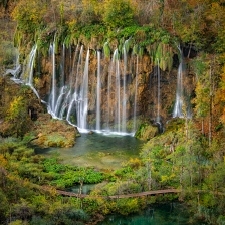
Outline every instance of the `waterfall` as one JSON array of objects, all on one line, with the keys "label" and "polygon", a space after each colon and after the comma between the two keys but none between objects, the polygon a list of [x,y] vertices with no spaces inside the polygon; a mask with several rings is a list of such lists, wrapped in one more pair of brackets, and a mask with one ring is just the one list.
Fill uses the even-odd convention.
[{"label": "waterfall", "polygon": [[24,69],[21,76],[23,80],[24,80],[27,85],[32,86],[33,86],[33,72],[34,62],[36,54],[37,45],[34,45],[31,50],[28,57],[28,62],[26,66],[24,66]]},{"label": "waterfall", "polygon": [[78,98],[76,103],[77,109],[76,108],[77,114],[77,126],[81,129],[87,129],[87,120],[88,102],[88,78],[89,60],[89,48],[86,55],[86,58],[84,68],[82,84],[80,90],[80,91],[78,94]]},{"label": "waterfall", "polygon": [[127,66],[127,52],[126,45],[128,41],[129,40],[126,40],[123,47],[124,66],[123,77],[123,93],[122,110],[122,132],[124,132],[125,134],[126,130],[127,115],[126,113],[127,107],[126,103],[127,99],[126,96],[127,92],[126,87],[126,82]]},{"label": "waterfall", "polygon": [[33,74],[35,58],[37,50],[37,45],[35,44],[32,48],[30,53],[28,57],[28,62],[26,66],[25,66],[23,71],[21,77],[25,82],[26,85],[30,86],[30,87],[38,98],[40,98],[38,93],[34,86],[33,85]]},{"label": "waterfall", "polygon": [[59,72],[61,73],[60,76],[60,87],[64,87],[65,79],[65,45],[63,42],[62,51],[62,56],[60,66],[61,71]]},{"label": "waterfall", "polygon": [[139,66],[139,57],[137,54],[136,65],[136,70],[135,85],[135,90],[134,105],[134,110],[133,114],[134,112],[133,127],[133,133],[135,133],[137,129],[137,105],[138,89],[138,82]]},{"label": "waterfall", "polygon": [[[63,103],[62,101],[61,107],[59,113],[59,119],[60,119],[62,120],[64,116],[66,109],[67,108],[69,103],[68,104],[71,92],[70,88],[69,90],[68,87],[65,86],[65,90],[64,88],[65,92],[64,95],[65,97],[63,99]],[[68,117],[69,117],[67,112],[66,115],[66,121],[69,122]]]},{"label": "waterfall", "polygon": [[[152,73],[152,63],[148,57],[141,58],[140,50],[137,45],[133,50],[133,55],[129,55],[130,50],[129,43],[130,38],[124,42],[120,41],[117,47],[112,54],[107,41],[103,49],[106,56],[102,56],[101,50],[94,50],[84,49],[83,45],[72,45],[68,47],[64,44],[60,47],[60,52],[56,54],[54,40],[49,47],[48,65],[44,67],[45,71],[39,71],[43,76],[43,83],[42,90],[49,90],[45,97],[47,101],[48,112],[55,118],[65,120],[70,124],[77,127],[82,132],[92,128],[99,132],[114,133],[122,135],[131,134],[135,134],[137,127],[137,117],[142,110],[151,120],[155,117],[155,122],[161,126],[161,116],[164,114],[161,95],[163,85],[161,81],[161,62],[156,58],[156,64]],[[184,67],[183,58],[181,58],[177,76],[177,85],[175,105],[173,113],[173,117],[184,117],[185,113],[181,110],[188,104],[184,100],[184,92],[183,81]],[[21,76],[32,89],[39,98],[38,93],[34,87],[35,74],[34,70],[37,48],[35,44],[26,60],[26,65]],[[150,73],[151,85],[153,85],[149,91],[146,84],[148,77]],[[140,68],[140,61],[142,66],[144,68]],[[133,126],[129,127],[131,121]],[[44,60],[39,61],[44,63]]]},{"label": "waterfall", "polygon": [[[76,88],[76,82],[78,71],[77,73],[79,62],[80,64],[80,58],[82,57],[83,51],[83,44],[80,48],[80,51],[79,49],[79,45],[77,45],[75,51],[72,64],[71,67],[71,69],[69,78],[69,82],[70,90],[75,83],[75,90]],[[79,51],[79,55],[78,53]]]},{"label": "waterfall", "polygon": [[59,90],[59,94],[57,96],[56,94],[56,99],[57,99],[55,104],[53,113],[54,117],[55,117],[59,119],[63,119],[64,109],[65,109],[64,105],[66,104],[67,98],[64,98],[64,97],[66,94],[68,90],[67,91],[67,86],[63,86],[65,85],[61,86],[60,86]]},{"label": "waterfall", "polygon": [[[83,45],[79,45],[72,47],[66,48],[64,44],[61,47],[61,54],[56,54],[55,49],[55,42],[52,42],[49,47],[49,61],[51,65],[49,73],[51,75],[48,89],[49,91],[46,96],[48,99],[47,103],[48,112],[55,118],[63,120],[64,119],[70,124],[78,127],[80,132],[84,132],[92,127],[99,132],[114,133],[124,135],[135,133],[137,126],[137,117],[138,85],[139,64],[140,56],[134,57],[129,57],[128,41],[125,41],[122,48],[117,48],[111,56],[101,57],[101,51],[97,49],[95,58],[97,63],[94,62],[90,67],[89,62],[94,56],[88,48],[85,52]],[[26,67],[30,69],[27,79],[27,84],[33,87],[33,71],[34,61],[37,47],[35,44],[29,56],[29,60]],[[133,121],[133,126],[130,130],[127,127],[128,118]],[[102,60],[105,60],[104,67],[103,64]]]},{"label": "waterfall", "polygon": [[115,131],[120,132],[121,132],[121,104],[120,87],[120,69],[119,52],[117,48],[114,53],[113,59],[115,71],[116,77],[116,90],[115,94],[116,98],[115,100],[117,103],[115,107]]},{"label": "waterfall", "polygon": [[56,92],[56,70],[55,65],[56,67],[55,56],[55,44],[54,41],[51,45],[50,43],[50,47],[49,51],[52,64],[52,77],[51,88],[51,92],[49,98],[49,108],[50,112],[49,112],[52,116],[57,118],[57,116],[55,114]]},{"label": "waterfall", "polygon": [[160,70],[159,63],[159,59],[157,59],[157,114],[156,123],[160,123],[160,109],[161,99],[160,84]]},{"label": "waterfall", "polygon": [[111,89],[111,83],[114,67],[114,62],[111,60],[109,64],[108,78],[107,83],[107,113],[106,128],[107,132],[111,131],[110,130],[110,126],[109,124],[110,122],[110,118],[112,110],[112,108],[110,107],[112,107],[110,99]]},{"label": "waterfall", "polygon": [[174,108],[173,114],[173,118],[179,117],[177,118],[183,118],[184,115],[183,114],[183,83],[183,60],[181,56],[181,59],[178,70],[177,78],[177,82],[176,97]]},{"label": "waterfall", "polygon": [[[77,44],[74,56],[71,74],[69,78],[69,81],[70,89],[67,95],[68,107],[66,118],[67,121],[71,124],[73,124],[71,121],[70,117],[72,113],[74,114],[75,112],[76,116],[76,121],[80,121],[81,117],[79,113],[80,113],[79,109],[80,105],[79,100],[80,102],[79,96],[80,86],[81,86],[83,71],[82,73],[83,63],[83,59],[82,61],[83,53],[83,44],[78,51],[79,47]],[[74,125],[78,126],[78,122],[75,124]],[[77,58],[77,54],[78,56],[78,61]],[[79,56],[78,54],[79,51]]]},{"label": "waterfall", "polygon": [[82,79],[83,71],[82,72],[83,66],[83,44],[80,49],[78,60],[76,70],[76,76],[75,74],[76,78],[75,85],[75,90],[78,91],[80,84],[80,83]]},{"label": "waterfall", "polygon": [[[72,95],[71,97],[71,89],[68,93],[66,98],[68,103],[68,107],[66,117],[66,121],[71,124],[72,124],[70,117],[71,115],[72,109],[74,105],[77,98],[76,93],[75,91]],[[66,104],[65,109],[67,106]]]},{"label": "waterfall", "polygon": [[[67,109],[66,114],[66,121],[71,124],[73,123],[71,122],[70,118],[73,106],[75,105],[76,98],[76,94],[75,89],[76,91],[76,85],[74,91],[74,83],[77,82],[73,80],[76,78],[77,73],[76,68],[77,70],[78,65],[77,61],[76,61],[79,49],[79,45],[77,45],[75,51],[71,68],[69,79],[67,86],[68,91],[63,104],[63,108],[61,111],[61,119],[64,114],[66,109]],[[82,54],[83,50],[83,46],[81,46],[80,53],[79,52],[79,56],[80,58],[80,54]],[[79,58],[78,60],[79,63]]]},{"label": "waterfall", "polygon": [[19,54],[18,49],[15,49],[15,53],[14,68],[12,69],[7,69],[4,75],[3,76],[7,75],[8,74],[14,75],[13,76],[13,78],[10,78],[15,82],[20,83],[20,79],[18,78],[19,74],[21,71],[21,66],[19,62]]},{"label": "waterfall", "polygon": [[96,130],[100,131],[100,107],[101,99],[100,97],[101,89],[100,74],[101,76],[100,65],[100,51],[97,51],[97,76],[96,93]]},{"label": "waterfall", "polygon": [[63,85],[60,89],[59,94],[57,98],[56,103],[54,107],[54,112],[53,112],[55,117],[58,118],[62,119],[60,118],[62,118],[60,111],[61,113],[61,109],[63,100],[63,96],[64,96],[66,92],[65,93],[66,89],[65,91],[66,87],[64,86]]}]

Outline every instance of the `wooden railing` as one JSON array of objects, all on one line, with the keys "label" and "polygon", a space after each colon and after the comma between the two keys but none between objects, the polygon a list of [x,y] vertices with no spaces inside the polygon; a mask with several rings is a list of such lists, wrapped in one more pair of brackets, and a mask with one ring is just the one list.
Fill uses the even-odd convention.
[{"label": "wooden railing", "polygon": [[180,193],[181,191],[177,189],[166,189],[164,190],[156,190],[144,192],[128,194],[120,194],[111,196],[111,195],[106,196],[98,195],[99,196],[84,194],[79,194],[71,192],[68,192],[60,190],[56,190],[56,192],[60,195],[73,197],[82,198],[88,197],[90,198],[94,198],[101,197],[110,199],[129,198],[139,197],[155,195],[165,194],[174,193]]}]

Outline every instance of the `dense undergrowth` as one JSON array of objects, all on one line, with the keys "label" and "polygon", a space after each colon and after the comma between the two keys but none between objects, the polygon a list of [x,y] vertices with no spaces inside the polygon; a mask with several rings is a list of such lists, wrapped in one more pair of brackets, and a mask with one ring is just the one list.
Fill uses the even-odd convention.
[{"label": "dense undergrowth", "polygon": [[[34,150],[24,141],[9,138],[1,140],[0,148],[1,164],[1,199],[5,204],[1,207],[2,223],[18,224],[36,224],[41,222],[45,224],[71,224],[86,223],[90,215],[96,215],[95,219],[100,215],[116,212],[125,215],[138,212],[149,204],[160,201],[169,201],[175,199],[186,202],[196,219],[200,219],[210,224],[223,224],[224,219],[224,181],[225,173],[223,156],[219,154],[223,147],[217,142],[213,142],[210,147],[206,138],[200,134],[191,121],[175,121],[168,123],[168,129],[165,133],[150,140],[144,145],[139,157],[131,159],[123,164],[120,169],[113,171],[97,171],[93,168],[80,167],[64,164],[57,154],[46,158],[44,156],[35,154]],[[107,196],[127,194],[167,188],[176,188],[183,191],[179,194],[123,199],[107,200]],[[65,190],[76,185],[82,189],[83,184],[96,184],[95,188],[91,191],[90,196],[83,199],[62,197],[57,195],[56,189]],[[49,186],[47,190],[42,187]],[[176,130],[171,128],[175,126]]]},{"label": "dense undergrowth", "polygon": [[[1,139],[0,150],[0,155],[1,165],[0,169],[1,183],[1,201],[2,203],[0,220],[2,224],[82,224],[89,219],[89,215],[104,215],[113,212],[119,212],[125,215],[132,213],[137,212],[147,204],[147,199],[121,199],[109,201],[102,196],[123,194],[144,191],[141,187],[141,183],[137,182],[135,177],[130,180],[132,176],[135,176],[135,172],[141,165],[140,159],[134,159],[122,168],[111,173],[107,173],[99,171],[95,171],[94,168],[84,168],[62,164],[60,159],[57,155],[47,158],[35,154],[33,149],[27,146],[25,142],[10,138],[5,139]],[[95,184],[99,182],[99,186],[91,192],[90,196],[83,199],[75,198],[62,197],[57,194],[56,189],[64,190],[66,188],[78,185],[82,188],[82,184]],[[148,203],[157,201],[153,198],[148,200]]]}]

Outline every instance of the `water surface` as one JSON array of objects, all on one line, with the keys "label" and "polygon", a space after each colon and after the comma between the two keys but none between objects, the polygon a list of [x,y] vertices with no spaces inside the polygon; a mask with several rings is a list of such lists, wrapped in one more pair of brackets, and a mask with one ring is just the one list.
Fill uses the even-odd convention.
[{"label": "water surface", "polygon": [[187,207],[184,205],[180,203],[167,203],[163,204],[154,204],[150,206],[144,210],[139,214],[131,215],[128,216],[114,215],[107,216],[104,221],[98,223],[98,225],[191,225],[203,225],[203,223],[194,220],[188,211]]},{"label": "water surface", "polygon": [[103,169],[115,169],[122,166],[123,163],[127,161],[131,158],[139,157],[140,150],[144,142],[141,141],[131,136],[109,135],[97,134],[99,133],[87,134],[83,133],[80,137],[76,139],[75,145],[71,148],[50,148],[40,152],[43,154],[48,155],[58,153],[65,163],[81,166],[92,166],[96,168]]}]

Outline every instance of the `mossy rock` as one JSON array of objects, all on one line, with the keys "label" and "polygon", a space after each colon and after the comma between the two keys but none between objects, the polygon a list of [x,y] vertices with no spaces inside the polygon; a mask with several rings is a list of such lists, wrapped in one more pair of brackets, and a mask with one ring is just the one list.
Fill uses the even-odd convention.
[{"label": "mossy rock", "polygon": [[34,134],[37,138],[32,141],[33,144],[42,147],[46,148],[47,147],[56,147],[65,148],[72,147],[75,143],[76,137],[78,137],[79,133],[77,129],[71,126],[65,122],[64,121],[56,120],[52,119],[49,115],[45,114],[39,117],[35,124],[34,129]]},{"label": "mossy rock", "polygon": [[176,131],[180,129],[180,128],[184,126],[185,120],[182,118],[175,118],[171,120],[166,123],[165,128],[166,131]]},{"label": "mossy rock", "polygon": [[157,135],[158,133],[158,127],[152,125],[147,123],[142,123],[144,124],[141,124],[139,128],[135,134],[135,137],[141,140],[143,140],[147,141],[151,139]]}]

